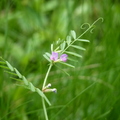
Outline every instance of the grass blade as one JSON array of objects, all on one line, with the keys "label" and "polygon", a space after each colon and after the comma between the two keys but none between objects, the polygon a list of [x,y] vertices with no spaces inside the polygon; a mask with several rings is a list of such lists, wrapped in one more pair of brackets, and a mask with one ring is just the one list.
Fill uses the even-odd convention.
[{"label": "grass blade", "polygon": [[62,109],[57,112],[55,116],[53,116],[52,120],[57,116],[69,105],[82,94],[92,87],[96,82],[95,82],[82,91],[71,100],[65,105],[64,106]]}]

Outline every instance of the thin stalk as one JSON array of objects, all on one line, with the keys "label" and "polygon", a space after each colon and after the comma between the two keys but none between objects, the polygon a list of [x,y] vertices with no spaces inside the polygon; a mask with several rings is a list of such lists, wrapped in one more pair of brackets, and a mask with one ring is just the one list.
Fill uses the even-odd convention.
[{"label": "thin stalk", "polygon": [[45,118],[47,120],[49,120],[48,117],[46,108],[45,103],[45,101],[43,97],[42,99],[42,103],[44,112]]},{"label": "thin stalk", "polygon": [[[47,79],[53,64],[51,62],[50,65],[46,74],[42,88],[43,90],[46,85]],[[42,103],[45,117],[46,120],[50,120],[48,118],[46,107],[44,98],[42,98]]]},{"label": "thin stalk", "polygon": [[51,62],[50,65],[46,74],[42,88],[43,90],[45,86],[47,81],[48,76],[53,64]]}]

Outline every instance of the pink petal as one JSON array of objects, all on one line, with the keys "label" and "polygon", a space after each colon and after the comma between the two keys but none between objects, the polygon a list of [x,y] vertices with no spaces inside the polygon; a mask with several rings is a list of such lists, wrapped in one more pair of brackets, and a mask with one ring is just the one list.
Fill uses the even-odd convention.
[{"label": "pink petal", "polygon": [[60,57],[60,59],[64,62],[68,61],[67,60],[68,55],[66,54],[62,54]]},{"label": "pink petal", "polygon": [[51,60],[56,61],[58,58],[58,53],[54,52],[52,52],[52,55],[50,57]]}]

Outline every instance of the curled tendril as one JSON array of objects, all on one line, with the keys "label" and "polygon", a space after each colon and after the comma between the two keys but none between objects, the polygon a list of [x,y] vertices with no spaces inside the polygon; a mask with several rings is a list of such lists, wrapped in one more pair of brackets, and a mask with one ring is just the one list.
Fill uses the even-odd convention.
[{"label": "curled tendril", "polygon": [[95,30],[95,25],[93,25],[92,27],[91,25],[90,32],[91,33],[93,33],[94,28]]},{"label": "curled tendril", "polygon": [[99,18],[90,26],[91,28],[90,33],[93,33],[94,28],[95,30],[95,25],[100,19],[103,23],[104,19],[101,17]]},{"label": "curled tendril", "polygon": [[103,23],[104,19],[101,17],[97,19],[92,25],[93,25],[99,21],[100,19]]},{"label": "curled tendril", "polygon": [[[101,17],[97,19],[94,23],[90,25],[89,23],[85,23],[81,25],[81,29],[86,29],[82,34],[80,36],[79,35],[77,39],[81,38],[83,35],[89,31],[92,33],[94,28],[96,27],[94,27],[96,23],[100,20],[103,22],[103,18]],[[87,30],[85,26],[87,25],[88,26]]]},{"label": "curled tendril", "polygon": [[87,30],[83,33],[86,33],[89,29],[91,34],[92,33],[93,33],[94,28],[95,30],[95,25],[100,19],[103,23],[104,19],[101,17],[99,18],[95,21],[95,22],[90,25],[91,24],[87,23],[82,24],[80,28],[82,29],[86,29]]},{"label": "curled tendril", "polygon": [[80,28],[83,29],[88,29],[90,26],[90,24],[88,23],[83,23]]},{"label": "curled tendril", "polygon": [[93,30],[96,28],[92,27],[94,28],[91,28],[90,33],[93,33]]}]

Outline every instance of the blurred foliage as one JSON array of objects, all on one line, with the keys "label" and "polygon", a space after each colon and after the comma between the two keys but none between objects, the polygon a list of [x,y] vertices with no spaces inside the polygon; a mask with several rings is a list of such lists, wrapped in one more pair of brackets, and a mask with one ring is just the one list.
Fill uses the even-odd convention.
[{"label": "blurred foliage", "polygon": [[[51,72],[49,77],[49,81],[52,85],[58,89],[58,94],[47,94],[48,97],[53,105],[52,107],[48,107],[48,113],[50,120],[114,120],[120,120],[119,107],[120,109],[120,73],[119,75],[120,67],[120,4],[119,0],[60,0],[62,1],[54,0],[0,0],[0,56],[6,59],[14,66],[23,74],[37,87],[41,88],[43,81],[47,68],[47,62],[42,56],[46,51],[50,51],[50,44],[60,38],[63,39],[68,35],[70,30],[74,29],[77,33],[78,37],[84,30],[80,29],[80,27],[83,23],[87,22],[91,24],[100,17],[104,17],[104,23],[98,22],[95,27],[92,34],[89,32],[82,37],[90,40],[89,44],[83,43],[79,44],[86,48],[83,59],[76,59],[79,61],[73,64],[77,65],[75,70],[71,69],[63,68],[71,74],[71,76],[67,76],[56,68],[54,67]],[[40,120],[44,120],[44,116],[41,103],[41,99],[38,95],[34,93],[34,94],[23,88],[15,85],[20,83],[11,80],[9,77],[1,68],[0,71],[0,120],[34,120],[32,119]],[[95,81],[97,83],[89,89],[84,92],[80,96],[79,94],[90,85]],[[69,103],[69,102],[78,95],[79,95],[76,99]]]}]

